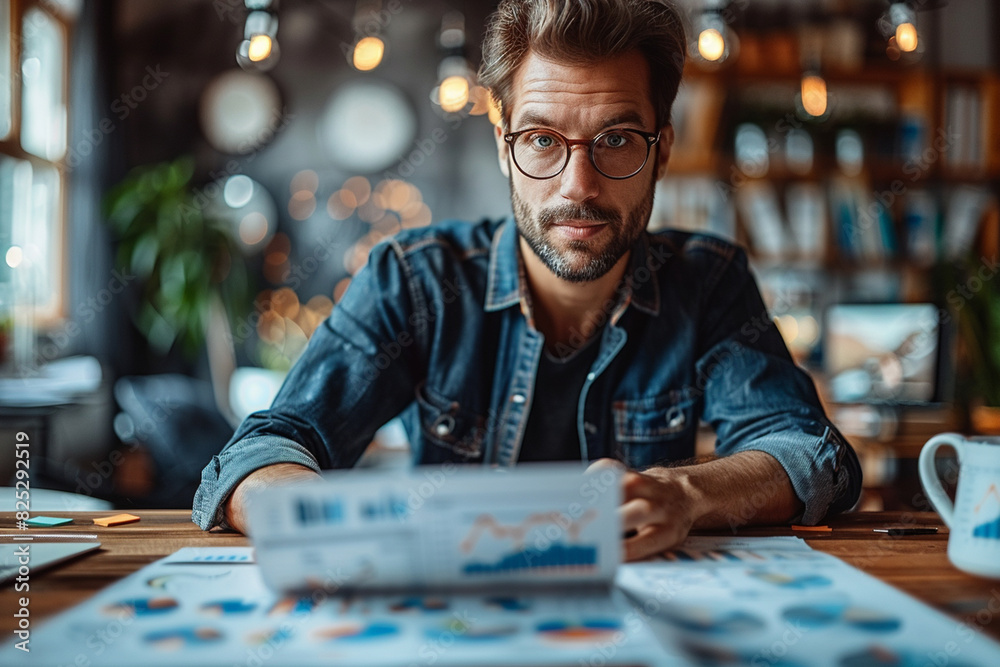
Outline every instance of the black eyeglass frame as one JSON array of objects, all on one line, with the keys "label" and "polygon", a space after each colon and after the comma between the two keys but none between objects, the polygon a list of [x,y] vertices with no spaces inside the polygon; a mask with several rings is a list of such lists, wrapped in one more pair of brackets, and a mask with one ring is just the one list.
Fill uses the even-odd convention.
[{"label": "black eyeglass frame", "polygon": [[[556,177],[564,171],[570,160],[572,147],[576,145],[588,145],[588,157],[591,164],[602,176],[614,180],[623,180],[634,177],[647,165],[652,146],[659,143],[661,132],[653,133],[630,128],[617,128],[604,131],[589,140],[583,139],[571,140],[557,131],[547,128],[532,127],[515,132],[504,134],[503,139],[508,145],[511,159],[515,166],[524,176],[536,180],[546,180]],[[567,148],[564,163],[561,168],[550,176],[535,176],[526,172],[517,162],[513,144],[520,135],[534,131],[541,131],[553,134],[561,139]],[[647,149],[645,157],[641,165],[633,172],[625,176],[611,176],[600,169],[594,158],[594,150],[598,141],[607,134],[626,132],[638,135],[646,141]]]}]

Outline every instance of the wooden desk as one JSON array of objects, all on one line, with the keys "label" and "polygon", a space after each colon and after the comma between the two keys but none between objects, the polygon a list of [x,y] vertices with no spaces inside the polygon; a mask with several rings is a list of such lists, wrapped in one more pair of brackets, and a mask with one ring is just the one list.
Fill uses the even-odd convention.
[{"label": "wooden desk", "polygon": [[[903,514],[891,512],[847,514],[831,524],[833,531],[828,533],[798,532],[782,528],[756,528],[739,531],[743,535],[799,535],[815,549],[832,554],[982,632],[1000,640],[1000,581],[984,579],[965,574],[951,566],[946,556],[948,530],[934,513]],[[31,574],[30,611],[35,622],[83,601],[100,589],[154,561],[186,546],[247,546],[248,540],[239,534],[216,532],[204,533],[191,523],[189,511],[173,510],[132,511],[141,518],[141,522],[110,528],[103,528],[92,523],[92,518],[108,513],[80,512],[51,514],[75,518],[73,524],[52,529],[33,529],[37,532],[97,533],[103,546],[100,550],[48,571]],[[939,526],[942,530],[936,535],[893,537],[872,533],[873,528],[902,523]],[[16,609],[17,594],[9,583],[0,592],[0,634],[9,637],[15,626],[11,611]],[[0,514],[0,533],[14,533],[14,516],[10,512]]]}]

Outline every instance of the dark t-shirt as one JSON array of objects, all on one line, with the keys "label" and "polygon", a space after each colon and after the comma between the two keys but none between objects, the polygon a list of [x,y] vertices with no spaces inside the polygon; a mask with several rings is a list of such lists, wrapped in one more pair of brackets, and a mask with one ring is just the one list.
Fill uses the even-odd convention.
[{"label": "dark t-shirt", "polygon": [[594,335],[577,351],[565,358],[558,358],[543,349],[535,382],[534,395],[524,437],[518,458],[518,462],[581,460],[580,442],[576,423],[577,411],[577,401],[588,373],[600,349],[597,340],[600,336],[599,332]]}]

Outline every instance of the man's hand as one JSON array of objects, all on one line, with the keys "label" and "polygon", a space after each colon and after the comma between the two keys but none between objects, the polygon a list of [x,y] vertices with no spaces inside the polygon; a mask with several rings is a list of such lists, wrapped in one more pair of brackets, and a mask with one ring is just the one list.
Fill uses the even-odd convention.
[{"label": "man's hand", "polygon": [[[624,560],[629,561],[638,560],[664,551],[680,544],[692,529],[735,528],[742,525],[788,523],[803,510],[784,468],[769,454],[759,451],[746,451],[700,464],[670,468],[656,467],[641,472],[627,471],[623,477],[623,503],[619,511],[626,536],[624,543]],[[592,463],[591,468],[621,464],[608,458]]]},{"label": "man's hand", "polygon": [[226,501],[224,509],[226,523],[232,528],[245,534],[249,534],[247,524],[247,508],[252,499],[253,494],[258,490],[277,485],[313,481],[322,478],[317,473],[306,467],[292,463],[281,463],[260,468],[243,479],[236,487]]},{"label": "man's hand", "polygon": [[696,490],[691,486],[683,468],[654,468],[643,472],[627,471],[623,477],[623,503],[619,511],[624,532],[629,535],[624,542],[624,560],[633,561],[664,551],[682,542],[687,536],[697,518],[699,504],[696,498]]}]

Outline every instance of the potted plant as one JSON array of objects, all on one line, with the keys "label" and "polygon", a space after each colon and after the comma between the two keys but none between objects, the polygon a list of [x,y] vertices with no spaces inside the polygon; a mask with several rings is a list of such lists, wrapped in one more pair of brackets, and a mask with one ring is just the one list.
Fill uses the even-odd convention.
[{"label": "potted plant", "polygon": [[949,303],[958,310],[959,331],[963,341],[972,381],[966,388],[969,393],[970,418],[973,429],[979,433],[1000,434],[1000,284],[1000,276],[992,275],[984,279],[980,270],[982,265],[978,262],[966,268],[958,283],[964,288],[954,290],[949,295]]},{"label": "potted plant", "polygon": [[105,201],[106,218],[118,242],[117,261],[120,268],[135,276],[141,284],[141,300],[132,318],[154,350],[163,354],[176,345],[189,356],[196,355],[204,341],[212,300],[218,298],[232,311],[246,306],[247,273],[229,223],[208,214],[203,197],[196,197],[191,184],[194,172],[193,161],[188,157],[171,162],[136,168],[106,194]]}]

